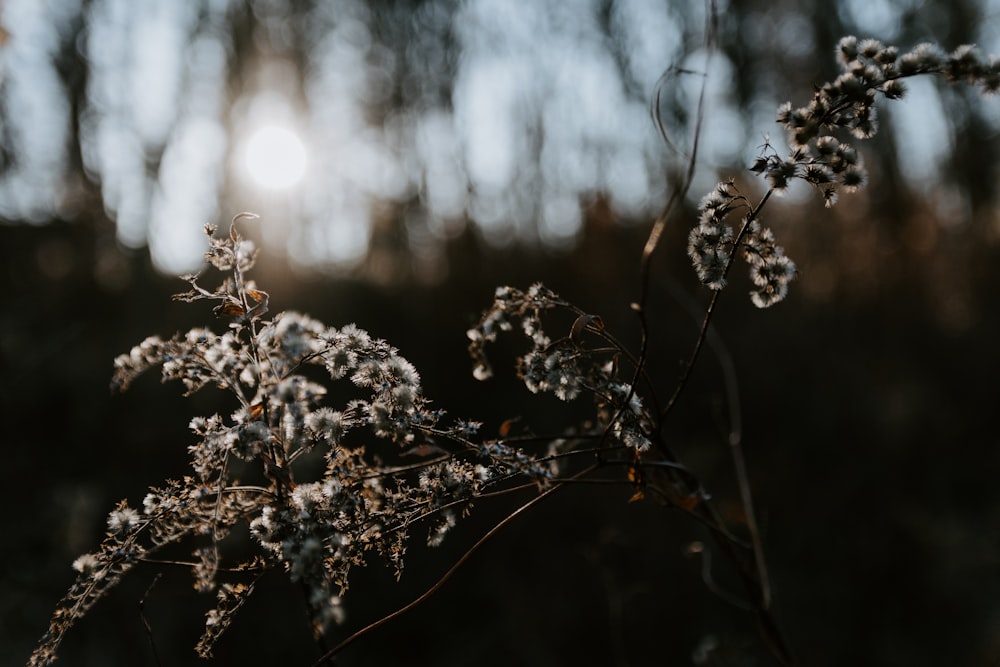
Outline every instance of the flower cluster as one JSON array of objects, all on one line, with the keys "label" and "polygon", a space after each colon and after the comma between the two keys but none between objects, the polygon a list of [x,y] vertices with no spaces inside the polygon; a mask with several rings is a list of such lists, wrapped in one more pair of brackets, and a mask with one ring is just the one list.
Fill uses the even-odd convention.
[{"label": "flower cluster", "polygon": [[29,664],[45,665],[56,659],[56,650],[65,630],[75,619],[88,613],[95,603],[117,584],[123,576],[145,555],[146,550],[133,539],[146,525],[123,500],[109,515],[107,523],[109,529],[98,552],[82,555],[74,561],[73,568],[79,573],[76,581],[63,598],[52,617],[49,627],[33,655]]},{"label": "flower cluster", "polygon": [[469,352],[475,363],[473,371],[474,378],[481,380],[489,379],[493,372],[485,351],[486,344],[496,340],[498,333],[513,330],[513,320],[520,319],[523,332],[535,341],[536,346],[545,343],[546,339],[540,328],[540,313],[558,305],[556,296],[542,285],[536,283],[526,292],[505,286],[498,287],[495,292],[492,306],[483,315],[477,326],[468,330]]},{"label": "flower cluster", "polygon": [[704,197],[701,203],[699,224],[689,233],[687,252],[702,283],[714,290],[720,290],[726,285],[726,278],[733,255],[734,238],[733,229],[724,221],[728,214],[736,208],[747,205],[744,197],[737,192],[731,181],[718,184],[714,190]]},{"label": "flower cluster", "polygon": [[[818,187],[828,208],[836,203],[840,189],[851,192],[866,185],[867,175],[858,150],[843,139],[845,134],[860,140],[871,138],[879,129],[875,104],[879,93],[888,99],[900,99],[906,94],[904,78],[922,74],[941,74],[951,81],[977,84],[988,94],[1000,90],[1000,58],[984,58],[974,46],[962,45],[950,54],[931,44],[921,44],[905,54],[874,39],[861,40],[851,36],[840,39],[836,51],[842,72],[835,80],[817,87],[809,104],[796,108],[789,101],[778,107],[777,120],[786,131],[791,152],[783,157],[768,143],[749,169],[766,178],[769,194],[784,191],[795,178]],[[755,207],[736,192],[732,183],[721,183],[702,201],[700,221],[690,233],[688,251],[701,282],[713,290],[723,289],[736,246],[743,247],[755,288],[751,295],[753,303],[763,309],[784,299],[790,281],[795,275],[795,266],[775,243],[770,230],[760,229],[756,219],[766,199]],[[748,210],[739,232],[735,234],[724,219],[735,207]]]},{"label": "flower cluster", "polygon": [[787,294],[788,284],[796,275],[796,265],[785,255],[782,247],[777,245],[771,230],[761,226],[757,220],[752,220],[748,226],[743,245],[744,258],[750,268],[750,276],[755,287],[751,292],[751,301],[759,308],[766,308],[784,299]]},{"label": "flower cluster", "polygon": [[751,300],[757,307],[764,308],[780,301],[786,296],[789,282],[796,276],[796,265],[785,255],[782,247],[776,244],[773,232],[759,223],[755,213],[748,213],[742,220],[739,233],[735,234],[725,219],[736,208],[745,208],[750,211],[750,203],[736,189],[732,181],[721,183],[702,200],[700,222],[689,234],[687,250],[700,280],[712,290],[722,290],[737,247],[742,249],[744,258],[750,269],[750,277],[755,287],[751,292]]},{"label": "flower cluster", "polygon": [[[598,426],[618,443],[638,452],[647,450],[650,446],[651,418],[631,382],[620,377],[618,359],[627,353],[605,330],[601,318],[586,313],[572,306],[542,284],[535,284],[525,291],[509,287],[497,288],[492,306],[482,316],[477,326],[468,331],[470,353],[475,363],[475,377],[482,379],[489,377],[492,371],[485,354],[485,343],[495,341],[498,332],[520,328],[532,347],[517,360],[518,376],[532,393],[551,393],[563,401],[573,400],[586,391],[594,397]],[[553,311],[566,311],[575,317],[566,335],[553,339],[543,327],[542,314]],[[600,347],[587,346],[584,334],[589,334],[600,341]]]},{"label": "flower cluster", "polygon": [[[98,550],[75,560],[78,580],[56,608],[49,629],[30,661],[32,665],[50,664],[65,632],[133,566],[163,546],[184,540],[196,542],[190,563],[196,591],[215,593],[216,605],[207,612],[204,632],[195,651],[207,658],[264,571],[280,570],[305,587],[316,634],[344,618],[343,602],[351,570],[378,558],[400,573],[413,527],[424,525],[428,544],[437,545],[478,496],[521,478],[545,487],[556,473],[555,463],[498,438],[477,442],[479,424],[458,419],[451,426],[423,395],[418,372],[394,347],[352,324],[336,328],[292,311],[265,320],[269,297],[244,276],[254,263],[254,247],[237,232],[238,215],[225,238],[215,238],[215,226],[205,227],[209,238],[208,263],[228,274],[216,290],[202,288],[199,274],[184,277],[192,289],[176,297],[185,301],[212,301],[216,315],[230,320],[221,334],[203,326],[167,339],[152,336],[114,360],[113,389],[125,390],[145,371],[159,367],[163,379],[180,381],[187,395],[210,386],[220,388],[235,402],[228,416],[219,414],[192,418],[189,425],[196,441],[189,446],[191,474],[150,489],[138,511],[122,501],[107,518],[107,537]],[[256,548],[243,559],[221,566],[220,546],[237,525],[248,526]],[[352,394],[341,404],[330,404],[328,385],[339,382],[346,387],[336,395]],[[406,455],[406,465],[386,463]]]}]

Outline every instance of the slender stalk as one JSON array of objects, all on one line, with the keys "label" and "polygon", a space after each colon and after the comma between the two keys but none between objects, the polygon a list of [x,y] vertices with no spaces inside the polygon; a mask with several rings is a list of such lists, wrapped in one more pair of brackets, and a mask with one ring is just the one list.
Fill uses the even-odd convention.
[{"label": "slender stalk", "polygon": [[[640,257],[640,288],[638,300],[630,305],[637,314],[640,325],[640,348],[629,395],[624,402],[626,406],[631,399],[638,381],[645,370],[650,340],[648,322],[645,312],[648,300],[651,269],[651,258],[659,244],[666,226],[675,206],[684,201],[692,184],[697,161],[704,115],[704,106],[708,80],[705,74],[701,85],[695,114],[696,118],[691,153],[687,162],[686,171],[680,186],[673,191],[664,209],[653,225]],[[706,2],[707,14],[705,41],[709,54],[714,50],[716,27],[716,8],[714,0]],[[659,131],[665,142],[670,145],[659,115],[659,98],[663,77],[660,78],[654,102],[653,116]],[[663,454],[671,459],[675,458],[666,443],[657,438]],[[653,393],[654,400],[659,404]]]},{"label": "slender stalk", "polygon": [[[564,482],[560,482],[542,492],[519,507],[493,527],[465,552],[440,579],[421,595],[409,603],[392,613],[355,632],[330,650],[325,653],[312,666],[319,667],[334,657],[353,642],[412,610],[428,599],[442,587],[468,560],[474,553],[514,519],[564,486]],[[573,475],[573,479],[582,477],[598,468],[595,464]]]},{"label": "slender stalk", "polygon": [[153,657],[155,663],[157,667],[162,667],[162,663],[157,648],[153,631],[152,626],[145,613],[145,602],[153,588],[159,581],[162,577],[162,573],[158,573],[154,578],[138,603],[140,618],[145,630]]},{"label": "slender stalk", "polygon": [[[699,331],[695,344],[676,387],[661,413],[657,429],[662,429],[665,419],[672,410],[687,384],[693,369],[706,340],[711,322],[722,290],[718,290],[713,292]],[[723,277],[728,276],[735,261],[740,244],[748,232],[751,225],[759,215],[760,210],[764,207],[774,192],[773,188],[767,190],[758,204],[751,209],[733,243],[733,250],[723,271]]]}]

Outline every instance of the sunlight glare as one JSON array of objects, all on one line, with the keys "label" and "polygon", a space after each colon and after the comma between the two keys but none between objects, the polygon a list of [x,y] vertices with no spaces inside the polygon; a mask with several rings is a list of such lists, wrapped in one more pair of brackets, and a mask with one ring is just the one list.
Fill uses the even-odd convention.
[{"label": "sunlight glare", "polygon": [[252,180],[261,187],[278,190],[288,189],[300,182],[305,173],[307,158],[304,144],[295,132],[285,127],[271,125],[259,128],[251,135],[246,144],[245,155],[245,165]]}]

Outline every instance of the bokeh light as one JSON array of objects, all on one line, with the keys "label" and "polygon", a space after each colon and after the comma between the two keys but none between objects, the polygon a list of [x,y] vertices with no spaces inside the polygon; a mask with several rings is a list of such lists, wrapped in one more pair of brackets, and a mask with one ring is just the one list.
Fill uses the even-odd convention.
[{"label": "bokeh light", "polygon": [[248,174],[257,185],[267,188],[281,190],[291,188],[300,182],[305,173],[307,161],[305,147],[296,133],[285,127],[269,125],[258,129],[248,139],[244,148],[244,157]]}]

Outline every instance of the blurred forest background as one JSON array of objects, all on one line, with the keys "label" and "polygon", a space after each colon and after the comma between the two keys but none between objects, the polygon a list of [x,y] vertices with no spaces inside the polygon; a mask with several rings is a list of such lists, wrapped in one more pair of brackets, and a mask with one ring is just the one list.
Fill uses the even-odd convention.
[{"label": "blurred forest background", "polygon": [[[508,374],[487,385],[472,380],[464,335],[499,285],[544,282],[635,344],[640,250],[688,149],[699,77],[678,75],[663,85],[662,116],[674,149],[659,139],[648,109],[658,77],[672,65],[709,74],[704,136],[691,201],[671,222],[652,269],[653,366],[664,392],[671,391],[707,300],[683,251],[698,199],[722,177],[741,178],[768,133],[781,146],[773,112],[782,101],[807,102],[813,86],[836,76],[833,46],[844,33],[909,47],[924,40],[1000,53],[1000,4],[991,0],[718,0],[718,51],[704,50],[705,6],[695,1],[585,0],[575,2],[214,0],[161,3],[122,0],[5,1],[0,16],[0,411],[4,425],[0,491],[9,515],[0,548],[0,663],[23,664],[74,574],[69,563],[101,540],[106,512],[122,497],[138,504],[149,485],[184,474],[189,417],[231,409],[217,393],[182,400],[179,389],[148,377],[123,396],[109,393],[112,358],[150,334],[168,335],[208,321],[208,309],[169,301],[185,285],[173,276],[200,265],[202,226],[250,209],[263,216],[245,230],[263,248],[255,278],[271,295],[272,311],[300,309],[334,326],[354,322],[396,345],[422,372],[427,394],[453,415],[485,421],[487,430],[516,415],[527,423],[568,424],[573,407],[528,396]],[[777,616],[804,665],[1000,665],[1000,453],[996,425],[1000,284],[1000,99],[930,80],[914,82],[908,99],[879,107],[882,132],[863,147],[871,184],[828,211],[807,187],[769,204],[766,220],[801,270],[787,301],[766,312],[750,306],[742,274],[722,297],[716,328],[734,362],[741,389],[745,445],[773,579]],[[563,491],[504,531],[425,606],[349,648],[337,664],[660,664],[771,665],[750,616],[707,591],[685,546],[706,536],[685,518],[651,503],[629,504],[625,487],[582,487]],[[141,566],[66,639],[61,664],[157,665],[143,622],[147,618],[162,665],[196,664],[192,647],[210,600],[193,593],[189,572]],[[668,428],[679,450],[738,524],[734,481],[724,442],[723,383],[719,358],[707,353]],[[217,651],[221,664],[307,664],[318,655],[307,634],[303,602],[276,580],[263,583]],[[418,551],[397,587],[389,570],[365,570],[348,593],[346,630],[358,628],[419,594],[511,505],[482,503],[436,552]],[[248,160],[248,142],[261,127],[279,127],[301,138],[305,157],[268,182]],[[499,369],[513,349],[500,344],[494,358]]]}]

